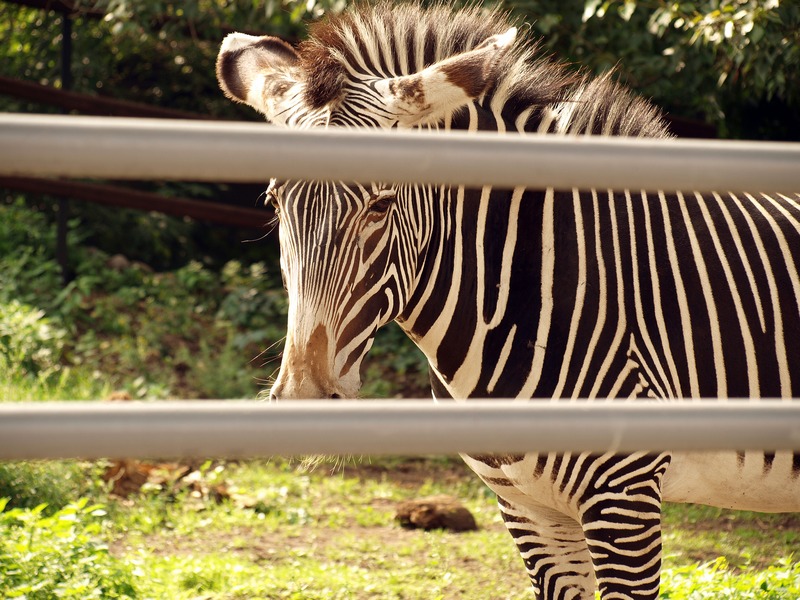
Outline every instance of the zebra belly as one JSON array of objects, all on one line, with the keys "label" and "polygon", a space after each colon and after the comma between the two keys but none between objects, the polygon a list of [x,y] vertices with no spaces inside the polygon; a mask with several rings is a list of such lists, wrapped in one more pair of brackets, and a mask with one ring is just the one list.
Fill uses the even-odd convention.
[{"label": "zebra belly", "polygon": [[486,457],[479,457],[462,454],[462,459],[501,499],[522,509],[543,510],[552,510],[577,520],[578,512],[576,504],[566,495],[558,491],[559,486],[548,476],[532,476],[536,471],[537,454],[531,454],[515,457],[519,460],[492,464]]},{"label": "zebra belly", "polygon": [[687,503],[697,503],[725,508],[766,512],[800,512],[800,474],[796,469],[796,460],[791,452],[785,451],[772,454],[760,452],[748,452],[743,455],[735,452],[704,452],[674,453],[670,466],[665,474],[662,486],[662,496],[665,501]]}]

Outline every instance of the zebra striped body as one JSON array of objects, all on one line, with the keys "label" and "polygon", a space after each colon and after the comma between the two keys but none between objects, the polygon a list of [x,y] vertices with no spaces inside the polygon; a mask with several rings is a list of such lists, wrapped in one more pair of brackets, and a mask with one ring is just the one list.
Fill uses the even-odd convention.
[{"label": "zebra striped body", "polygon": [[[349,185],[338,182],[275,182],[270,192],[280,213],[282,265],[290,298],[289,327],[281,371],[271,393],[276,398],[347,397],[358,393],[360,364],[379,326],[395,319],[428,357],[435,397],[601,398],[800,397],[800,274],[800,196],[506,189],[410,185]],[[536,57],[536,47],[511,47],[515,34],[500,14],[381,5],[367,12],[354,11],[316,28],[297,52],[275,39],[233,35],[222,45],[217,74],[227,95],[263,111],[271,121],[294,127],[416,127],[534,133],[668,136],[657,110],[607,79],[570,76],[559,66]],[[800,456],[789,453],[740,453],[699,454],[464,456],[465,460],[497,494],[504,519],[519,548],[539,598],[592,598],[596,586],[604,599],[657,597],[661,550],[660,507],[664,499],[772,511],[800,510]]]}]

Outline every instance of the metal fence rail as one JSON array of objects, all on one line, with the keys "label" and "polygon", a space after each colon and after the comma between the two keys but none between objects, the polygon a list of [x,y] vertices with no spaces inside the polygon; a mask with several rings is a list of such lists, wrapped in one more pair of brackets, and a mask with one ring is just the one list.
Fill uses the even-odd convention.
[{"label": "metal fence rail", "polygon": [[687,140],[657,140],[587,136],[526,136],[460,132],[318,130],[314,131],[292,131],[258,123],[226,123],[90,117],[0,114],[0,175],[91,177],[119,179],[155,179],[210,181],[265,181],[269,178],[412,182],[419,183],[573,188],[777,192],[800,192],[800,143]]},{"label": "metal fence rail", "polygon": [[[522,136],[489,134],[364,131],[288,131],[257,123],[207,123],[161,120],[0,114],[0,175],[89,177],[213,181],[266,181],[268,177],[535,187],[800,192],[800,144],[754,142],[651,140],[591,137]],[[800,451],[800,402],[769,401],[603,402],[541,402],[475,401],[469,403],[393,402],[300,402],[277,404],[214,402],[0,404],[0,459],[218,456],[234,458],[271,455],[561,451],[593,451],[763,449]]]},{"label": "metal fence rail", "polygon": [[721,450],[733,447],[737,449],[800,450],[800,402],[773,401],[589,402],[551,402],[485,401],[436,403],[429,401],[367,401],[262,403],[237,401],[193,401],[112,403],[90,402],[0,404],[0,459],[131,457],[246,457],[310,454],[401,454],[554,451]]}]

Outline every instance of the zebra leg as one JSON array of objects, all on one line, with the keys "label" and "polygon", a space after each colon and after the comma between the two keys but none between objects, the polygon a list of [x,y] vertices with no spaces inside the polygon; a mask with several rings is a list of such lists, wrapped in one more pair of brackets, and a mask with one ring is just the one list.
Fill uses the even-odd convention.
[{"label": "zebra leg", "polygon": [[580,518],[602,600],[656,600],[659,593],[661,559],[661,479],[669,459],[663,455],[640,455],[622,458],[622,462],[633,461],[628,466],[648,464],[648,468],[626,473],[623,469],[607,476],[606,485],[587,497],[580,509]]},{"label": "zebra leg", "polygon": [[503,519],[519,550],[532,583],[537,600],[593,600],[595,586],[590,557],[580,524],[569,516],[545,507],[532,508],[528,505],[520,508],[498,497]]}]

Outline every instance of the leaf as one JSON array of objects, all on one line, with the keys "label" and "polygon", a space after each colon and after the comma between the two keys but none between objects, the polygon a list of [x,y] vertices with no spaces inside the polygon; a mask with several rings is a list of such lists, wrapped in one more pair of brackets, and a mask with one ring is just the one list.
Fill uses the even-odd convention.
[{"label": "leaf", "polygon": [[753,25],[752,30],[750,33],[749,38],[753,44],[757,44],[764,37],[765,31],[763,27],[757,25]]},{"label": "leaf", "polygon": [[584,10],[582,16],[582,21],[586,22],[596,14],[598,8],[603,0],[587,0],[584,6]]},{"label": "leaf", "polygon": [[635,0],[625,0],[624,4],[618,9],[618,13],[621,18],[625,21],[629,21],[634,12],[636,8],[636,4]]},{"label": "leaf", "polygon": [[734,24],[732,20],[728,20],[725,24],[723,28],[723,34],[726,39],[730,39],[733,37],[734,29]]}]

